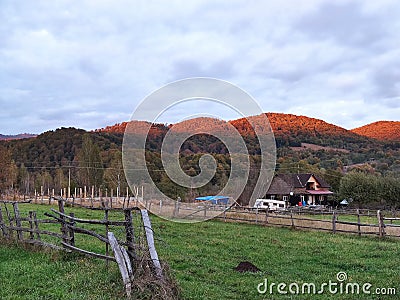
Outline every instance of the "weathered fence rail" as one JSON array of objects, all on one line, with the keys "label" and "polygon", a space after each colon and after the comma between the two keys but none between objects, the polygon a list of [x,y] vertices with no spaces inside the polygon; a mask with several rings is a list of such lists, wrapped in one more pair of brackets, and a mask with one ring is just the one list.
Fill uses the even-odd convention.
[{"label": "weathered fence rail", "polygon": [[[400,237],[400,218],[396,218],[384,217],[384,214],[379,210],[374,214],[364,214],[359,211],[355,211],[355,213],[348,213],[342,214],[342,211],[333,211],[329,213],[317,214],[318,213],[308,214],[306,210],[298,214],[297,211],[273,212],[262,210],[227,209],[218,216],[216,218],[225,222],[239,222],[250,223],[268,226],[276,226],[327,231],[334,233],[340,232],[343,233],[349,233],[361,235],[376,235],[380,237],[389,236],[396,237]],[[392,224],[397,221],[399,224]]]},{"label": "weathered fence rail", "polygon": [[[162,279],[162,271],[154,244],[153,232],[150,221],[146,210],[141,210],[136,207],[132,207],[121,209],[115,209],[104,207],[100,207],[93,209],[104,213],[103,219],[88,219],[76,217],[74,213],[66,213],[64,205],[69,203],[61,198],[57,199],[58,209],[50,208],[48,212],[42,213],[46,218],[39,218],[36,211],[28,211],[26,216],[22,214],[18,205],[30,202],[0,201],[0,231],[3,238],[16,240],[21,242],[50,247],[58,250],[73,251],[86,255],[106,260],[107,266],[109,261],[117,262],[123,279],[127,295],[130,296],[132,282],[135,270],[143,260],[149,260],[153,266],[154,274],[157,278]],[[85,248],[87,237],[93,238],[97,241],[97,245],[103,243],[104,252],[95,251]],[[59,225],[58,230],[48,227],[53,225]],[[87,225],[91,228],[83,228]]]},{"label": "weathered fence rail", "polygon": [[207,203],[198,203],[198,206],[190,206],[183,202],[176,202],[171,205],[168,201],[158,200],[146,200],[144,206],[148,209],[173,219],[198,220],[210,218],[214,218],[228,222],[242,222],[270,226],[276,226],[325,231],[336,233],[350,233],[360,235],[370,235],[400,237],[400,218],[396,218],[400,213],[395,211],[378,211],[370,209],[335,209],[331,208],[317,209],[310,209],[306,207],[294,207],[284,211],[268,211],[256,208],[230,207],[222,205],[211,205]]}]

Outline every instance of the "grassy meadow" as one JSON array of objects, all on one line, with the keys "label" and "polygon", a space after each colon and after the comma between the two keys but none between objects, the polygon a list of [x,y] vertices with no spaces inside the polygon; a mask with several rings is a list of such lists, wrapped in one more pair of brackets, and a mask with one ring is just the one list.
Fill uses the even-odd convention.
[{"label": "grassy meadow", "polygon": [[[293,230],[286,228],[266,227],[247,224],[225,223],[218,221],[210,221],[194,224],[184,224],[171,222],[152,216],[152,222],[155,233],[157,250],[161,259],[169,264],[170,271],[180,287],[181,299],[400,299],[400,255],[400,239],[379,239],[375,237],[359,237],[355,235],[335,234],[321,232]],[[106,269],[104,261],[50,251],[31,251],[29,248],[3,242],[0,246],[0,299],[123,299],[123,286],[116,264],[110,262],[110,268]],[[325,293],[318,295],[281,295],[274,288],[274,293],[258,294],[257,285],[267,279],[269,283],[296,283],[301,287],[301,283],[313,283],[319,288],[321,284],[331,281],[337,282],[336,274],[344,271],[348,277],[344,283],[371,283],[370,294],[351,295],[345,294],[331,294],[325,287]],[[255,273],[240,273],[233,269],[242,261],[250,261],[262,271]],[[66,212],[74,211],[77,217],[86,218],[102,218],[102,213],[74,208],[66,208]],[[21,211],[36,210],[41,218],[44,211],[49,211],[49,206],[33,205],[20,205]],[[374,290],[378,288],[396,288],[396,295],[377,295]],[[85,249],[101,250],[103,248],[94,241],[81,239],[79,243],[87,243]],[[134,296],[140,300],[140,292]]]}]

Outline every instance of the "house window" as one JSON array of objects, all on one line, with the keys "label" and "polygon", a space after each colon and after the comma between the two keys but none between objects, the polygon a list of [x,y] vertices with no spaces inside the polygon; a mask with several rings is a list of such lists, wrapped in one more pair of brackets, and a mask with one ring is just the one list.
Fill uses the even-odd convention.
[{"label": "house window", "polygon": [[315,187],[314,182],[308,182],[306,185],[306,189],[309,190],[315,190]]},{"label": "house window", "polygon": [[275,195],[271,195],[270,198],[272,200],[276,199],[275,198]]},{"label": "house window", "polygon": [[283,201],[288,201],[288,196],[283,196]]},{"label": "house window", "polygon": [[305,196],[303,195],[301,195],[300,198],[302,202],[305,201]]}]

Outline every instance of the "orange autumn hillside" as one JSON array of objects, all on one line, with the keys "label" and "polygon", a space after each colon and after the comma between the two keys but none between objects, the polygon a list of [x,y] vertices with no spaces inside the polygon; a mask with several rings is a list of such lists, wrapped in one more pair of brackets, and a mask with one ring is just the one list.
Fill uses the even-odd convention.
[{"label": "orange autumn hillside", "polygon": [[[273,131],[275,138],[277,147],[291,146],[292,147],[300,147],[302,143],[308,143],[337,148],[345,148],[352,149],[371,142],[368,138],[357,134],[351,131],[318,119],[290,114],[278,113],[266,113]],[[154,124],[150,130],[149,134],[150,140],[160,140],[165,133],[171,128],[174,127],[180,131],[193,132],[202,129],[207,133],[207,128],[211,130],[217,128],[225,128],[229,123],[237,128],[238,132],[249,140],[254,139],[254,131],[249,122],[250,120],[257,122],[261,115],[248,117],[249,120],[242,118],[229,121],[225,121],[208,118],[197,118],[174,124]],[[124,122],[119,124],[96,130],[98,132],[105,132],[123,134],[128,123]],[[140,121],[132,121],[132,127],[140,133]],[[268,125],[262,130],[269,131]]]},{"label": "orange autumn hillside", "polygon": [[357,128],[350,130],[357,134],[376,139],[386,141],[400,141],[400,121],[379,121]]},{"label": "orange autumn hillside", "polygon": [[[304,134],[312,136],[323,135],[328,135],[338,137],[356,137],[355,133],[338,126],[326,122],[322,120],[308,117],[281,113],[267,113],[270,124],[275,134],[280,135],[304,135]],[[234,126],[244,135],[251,134],[252,130],[249,124],[245,118],[228,121]],[[194,126],[196,128],[211,127],[214,123],[209,121],[213,119],[204,120],[204,118],[198,118],[185,123],[189,124],[186,126],[188,131],[192,131]],[[124,133],[127,123],[128,122],[116,123],[118,124],[95,130],[98,132],[103,132]],[[257,116],[251,116],[250,118],[257,118]],[[159,128],[163,124],[157,124]],[[182,122],[181,128],[183,126],[185,122]]]}]

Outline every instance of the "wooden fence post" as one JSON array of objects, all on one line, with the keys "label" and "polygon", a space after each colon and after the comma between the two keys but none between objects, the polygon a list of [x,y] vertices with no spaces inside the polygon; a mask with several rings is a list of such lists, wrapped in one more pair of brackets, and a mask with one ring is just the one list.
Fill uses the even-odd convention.
[{"label": "wooden fence post", "polygon": [[146,238],[151,259],[152,260],[156,275],[158,278],[163,279],[162,270],[161,266],[155,246],[154,241],[153,231],[151,226],[151,222],[146,209],[141,209],[141,213],[144,227],[146,235]]},{"label": "wooden fence post", "polygon": [[113,250],[115,258],[119,267],[125,287],[126,293],[127,293],[127,297],[130,298],[131,294],[131,283],[132,269],[125,257],[123,250],[126,250],[122,247],[120,247],[113,233],[109,231],[108,235],[108,239],[111,246]]},{"label": "wooden fence post", "polygon": [[269,211],[267,207],[265,214],[265,224],[268,224],[268,217]]},{"label": "wooden fence post", "polygon": [[[62,220],[61,225],[61,227],[62,239],[64,243],[69,244],[69,239],[67,235],[67,233],[68,229],[67,229],[65,217],[62,215],[60,215],[60,219]],[[64,203],[63,199],[59,199],[58,202],[58,204],[59,212],[63,214],[65,213],[64,208]]]},{"label": "wooden fence post", "polygon": [[[75,242],[74,229],[70,227],[69,228],[69,240],[70,238],[69,244],[73,246],[75,246]],[[76,222],[72,219],[71,220],[71,225],[74,226],[75,226]],[[70,217],[73,218],[75,217],[74,213],[70,213]]]},{"label": "wooden fence post", "polygon": [[4,218],[3,218],[1,206],[0,207],[0,226],[3,236],[4,237],[8,237],[8,232],[7,234],[6,226],[4,222]]},{"label": "wooden fence post", "polygon": [[335,235],[336,231],[336,224],[337,218],[336,213],[337,212],[333,211],[332,218],[332,231]]},{"label": "wooden fence post", "polygon": [[[8,209],[6,204],[4,202],[4,205],[8,221],[10,227],[14,227],[13,226],[13,220],[11,216],[10,211]],[[8,237],[12,239],[13,237],[13,230],[10,228],[8,230]]]},{"label": "wooden fence post", "polygon": [[360,218],[360,212],[358,208],[357,211],[357,223],[358,231],[358,235],[361,236],[361,227],[360,223],[361,225]]},{"label": "wooden fence post", "polygon": [[258,224],[258,217],[259,211],[257,206],[256,211],[256,218],[255,223]]},{"label": "wooden fence post", "polygon": [[33,211],[32,213],[35,231],[36,233],[36,240],[41,240],[39,228],[39,224],[37,219],[37,215],[36,211]]},{"label": "wooden fence post", "polygon": [[295,228],[295,226],[293,217],[293,213],[292,211],[290,215],[291,221],[291,226],[294,230]]},{"label": "wooden fence post", "polygon": [[176,201],[175,200],[174,205],[173,218],[176,218],[177,217],[178,209],[178,202]]},{"label": "wooden fence post", "polygon": [[380,210],[378,210],[377,213],[378,224],[379,230],[379,235],[380,237],[384,237],[385,235],[385,227],[383,219],[383,217]]},{"label": "wooden fence post", "polygon": [[33,213],[34,213],[33,211],[29,211],[29,222],[30,230],[29,235],[31,240],[34,240],[34,222]]},{"label": "wooden fence post", "polygon": [[128,252],[129,258],[132,266],[134,262],[136,257],[135,245],[134,234],[134,230],[132,222],[132,210],[127,208],[124,212],[125,216],[125,220],[126,224],[125,225],[126,235],[126,239],[128,246]]},{"label": "wooden fence post", "polygon": [[[105,226],[106,231],[106,235],[108,238],[109,229],[108,220],[109,210],[106,208],[104,212],[104,220],[107,222]],[[106,256],[109,256],[109,243],[105,243],[105,246]],[[106,266],[108,269],[109,265],[109,261],[110,260],[106,259]],[[107,196],[106,197],[107,199]]]},{"label": "wooden fence post", "polygon": [[21,228],[21,223],[19,211],[18,204],[19,203],[15,202],[12,204],[13,206],[15,218],[15,222],[17,229],[17,240],[23,240],[23,236]]}]

